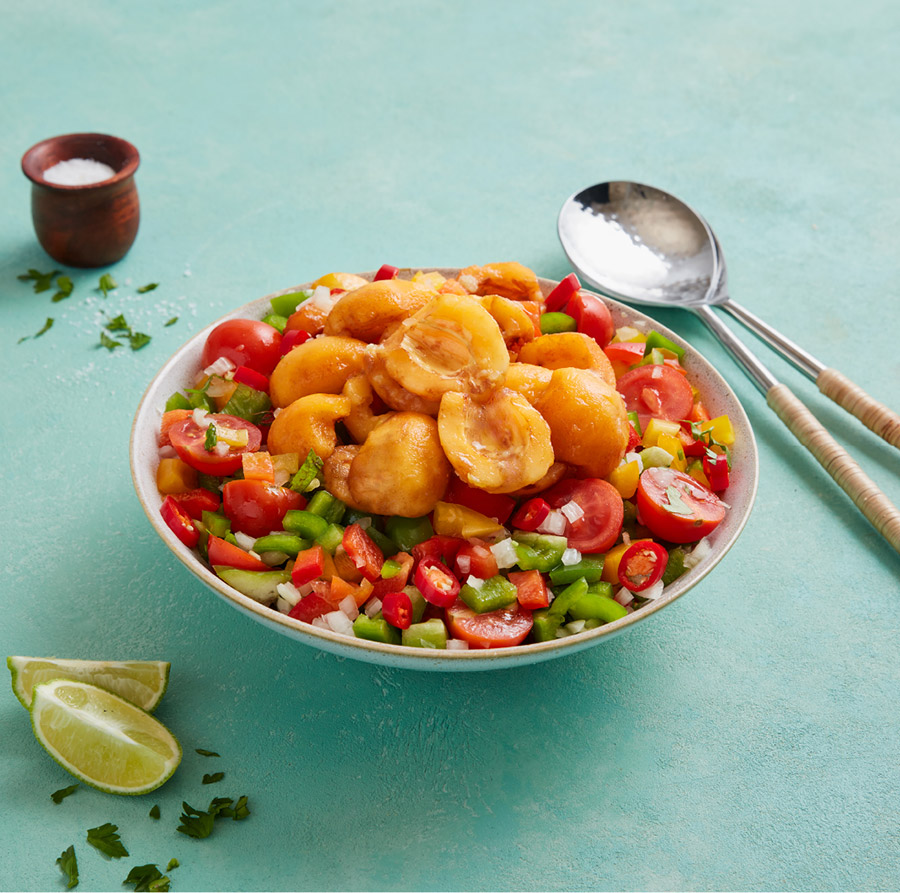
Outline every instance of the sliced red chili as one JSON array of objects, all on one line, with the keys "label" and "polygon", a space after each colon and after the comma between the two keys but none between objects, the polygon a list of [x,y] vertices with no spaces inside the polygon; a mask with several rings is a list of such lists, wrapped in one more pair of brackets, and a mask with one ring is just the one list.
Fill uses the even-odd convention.
[{"label": "sliced red chili", "polygon": [[510,523],[513,528],[529,532],[536,531],[549,515],[551,510],[550,504],[540,497],[535,497],[524,502],[513,516]]},{"label": "sliced red chili", "polygon": [[400,629],[408,629],[412,622],[412,605],[409,596],[404,592],[392,592],[385,595],[382,601],[382,613],[385,620],[392,625]]},{"label": "sliced red chili", "polygon": [[562,280],[559,283],[548,295],[545,301],[546,312],[555,312],[563,310],[573,295],[577,293],[581,286],[578,278],[575,273],[571,273]]},{"label": "sliced red chili", "polygon": [[460,584],[447,567],[440,562],[432,559],[427,559],[419,562],[414,575],[414,582],[426,601],[439,607],[447,607],[455,601],[460,589]]},{"label": "sliced red chili", "polygon": [[641,540],[631,544],[622,556],[618,569],[618,576],[620,584],[631,592],[637,593],[648,589],[661,579],[668,561],[668,553],[664,547],[652,540]]},{"label": "sliced red chili", "polygon": [[199,541],[199,531],[194,527],[188,514],[170,495],[165,498],[160,510],[163,519],[167,525],[183,544],[191,548],[195,547]]}]

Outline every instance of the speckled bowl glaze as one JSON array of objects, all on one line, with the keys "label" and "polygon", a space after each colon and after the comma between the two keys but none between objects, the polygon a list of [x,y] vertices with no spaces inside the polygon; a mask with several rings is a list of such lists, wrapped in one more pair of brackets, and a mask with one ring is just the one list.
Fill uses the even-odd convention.
[{"label": "speckled bowl glaze", "polygon": [[[617,326],[628,325],[657,330],[688,351],[684,362],[692,382],[698,387],[712,416],[728,413],[736,431],[736,442],[733,448],[733,469],[727,499],[730,509],[725,519],[709,537],[711,551],[699,564],[666,588],[662,597],[621,619],[587,632],[547,642],[490,650],[446,651],[397,646],[348,637],[304,623],[258,603],[228,586],[192,551],[178,540],[160,517],[161,498],[154,481],[158,462],[157,435],[164,404],[172,393],[183,388],[199,371],[201,351],[209,332],[222,321],[234,318],[262,318],[269,310],[269,298],[309,287],[309,283],[278,291],[242,306],[196,334],[169,359],[149,385],[137,409],[131,433],[130,458],[134,486],[148,519],[168,548],[198,579],[237,610],[274,631],[337,655],[397,668],[444,671],[489,670],[528,665],[590,648],[647,620],[699,583],[720,561],[739,536],[749,516],[757,492],[759,454],[747,416],[734,393],[712,365],[673,332],[635,309],[604,297]],[[545,295],[558,283],[541,278],[540,283]],[[456,276],[458,269],[438,268],[446,276]],[[371,280],[374,272],[359,274]]]}]

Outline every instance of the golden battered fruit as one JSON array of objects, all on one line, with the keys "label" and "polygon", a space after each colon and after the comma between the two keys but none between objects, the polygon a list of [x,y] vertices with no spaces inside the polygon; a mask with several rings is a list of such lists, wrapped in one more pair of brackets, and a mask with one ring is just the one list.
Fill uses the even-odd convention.
[{"label": "golden battered fruit", "polygon": [[348,483],[350,466],[360,449],[359,445],[341,445],[334,448],[330,456],[323,461],[322,474],[325,488],[333,495],[344,503],[353,502]]},{"label": "golden battered fruit", "polygon": [[542,335],[522,347],[518,356],[519,362],[532,364],[551,369],[570,367],[591,370],[599,374],[602,379],[614,389],[616,381],[611,363],[603,350],[595,340],[588,335],[576,332],[565,332]]},{"label": "golden battered fruit", "polygon": [[278,408],[285,407],[301,397],[317,393],[339,394],[349,377],[362,373],[366,362],[366,343],[349,337],[323,336],[306,341],[289,351],[278,363],[270,377],[270,395],[273,405]]},{"label": "golden battered fruit", "polygon": [[442,449],[436,421],[429,416],[412,412],[398,412],[390,416],[371,432],[350,465],[348,483],[351,507],[376,514],[418,517],[431,512],[444,493],[449,483],[451,469]]},{"label": "golden battered fruit", "polygon": [[320,277],[310,286],[314,289],[319,286],[324,286],[330,289],[340,289],[345,291],[349,291],[360,287],[367,284],[367,279],[356,274],[339,272],[333,272]]},{"label": "golden battered fruit", "polygon": [[439,399],[428,399],[408,391],[387,372],[384,354],[381,350],[373,347],[367,354],[366,367],[366,373],[373,390],[388,407],[395,410],[417,412],[436,417],[439,407]]},{"label": "golden battered fruit", "polygon": [[426,282],[418,283],[408,280],[392,279],[368,283],[341,296],[332,308],[324,325],[325,335],[343,335],[371,343],[379,342],[386,332],[423,307],[436,296],[437,291]]},{"label": "golden battered fruit", "polygon": [[482,266],[471,266],[462,270],[457,278],[460,285],[472,294],[484,295],[493,294],[518,300],[543,301],[543,295],[536,275],[532,270],[517,262],[503,262]]},{"label": "golden battered fruit", "polygon": [[351,411],[351,403],[347,397],[329,394],[312,394],[297,399],[277,414],[270,428],[267,441],[269,452],[275,454],[295,452],[305,457],[311,449],[322,459],[329,457],[338,443],[334,425]]},{"label": "golden battered fruit", "polygon": [[385,415],[375,415],[372,410],[372,405],[374,396],[372,388],[366,376],[361,374],[351,377],[345,384],[342,394],[350,399],[351,410],[344,420],[344,426],[356,443],[363,443],[368,435],[379,423],[385,419]]},{"label": "golden battered fruit", "polygon": [[580,476],[604,478],[617,466],[624,455],[628,440],[628,423],[625,406],[619,394],[590,369],[562,368],[553,371],[550,383],[537,402],[536,407],[548,424],[551,431],[553,450],[557,460],[576,467]]},{"label": "golden battered fruit", "polygon": [[442,399],[438,419],[440,442],[457,475],[468,485],[493,493],[507,493],[535,483],[546,474],[554,460],[550,428],[538,411],[521,394],[503,387],[494,393],[486,401],[480,402],[465,393],[447,392]]},{"label": "golden battered fruit", "polygon": [[498,295],[487,295],[478,300],[497,322],[508,349],[518,351],[524,343],[531,341],[535,336],[535,327],[532,318],[523,307],[521,303]]},{"label": "golden battered fruit", "polygon": [[549,384],[552,376],[552,370],[540,366],[522,362],[513,362],[508,368],[504,386],[523,395],[533,406]]}]

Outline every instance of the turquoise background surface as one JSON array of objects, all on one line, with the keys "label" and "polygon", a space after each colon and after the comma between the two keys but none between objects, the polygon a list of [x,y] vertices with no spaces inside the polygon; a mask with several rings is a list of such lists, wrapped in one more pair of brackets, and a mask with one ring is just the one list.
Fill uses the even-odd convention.
[{"label": "turquoise background surface", "polygon": [[[186,757],[174,778],[154,795],[118,799],[84,788],[58,806],[48,796],[71,779],[41,751],[12,692],[0,696],[0,886],[6,890],[63,890],[55,858],[74,843],[84,889],[119,890],[131,866],[179,859],[172,890],[406,889],[896,889],[900,883],[900,658],[900,560],[770,412],[761,396],[696,319],[679,311],[654,313],[718,366],[747,408],[762,452],[758,503],[741,538],[711,577],[648,623],[576,656],[497,673],[420,674],[338,659],[264,630],[213,596],[178,563],[153,532],[131,488],[127,440],[138,399],[160,365],[194,332],[236,305],[334,270],[470,264],[515,259],[554,279],[570,271],[555,234],[556,214],[567,195],[596,181],[631,178],[666,188],[705,213],[725,248],[733,296],[897,411],[900,376],[900,198],[899,5],[894,2],[587,2],[200,2],[0,1],[0,331],[3,462],[1,466],[3,653],[171,660],[171,686],[157,714],[183,742]],[[125,137],[141,151],[142,227],[131,253],[109,270],[121,285],[105,301],[95,289],[100,271],[70,271],[76,291],[57,305],[15,278],[29,267],[54,268],[34,238],[20,155],[47,136],[90,129]],[[828,401],[775,354],[742,335],[900,505],[900,455]],[[181,803],[248,794],[252,816],[198,842],[175,832]],[[98,348],[104,312],[123,314],[153,341],[139,352]],[[85,843],[85,830],[105,822],[117,824],[131,856],[111,863]],[[227,773],[218,786],[199,783],[213,769]],[[20,344],[51,315],[52,330]],[[197,746],[222,753],[217,761],[196,755]]]}]

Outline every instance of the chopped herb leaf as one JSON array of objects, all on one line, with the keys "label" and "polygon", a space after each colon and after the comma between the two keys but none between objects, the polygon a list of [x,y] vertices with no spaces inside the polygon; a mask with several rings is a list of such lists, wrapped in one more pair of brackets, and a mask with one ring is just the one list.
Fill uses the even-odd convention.
[{"label": "chopped herb leaf", "polygon": [[150,893],[150,891],[168,891],[170,880],[160,872],[155,864],[149,864],[133,867],[122,884],[132,884],[136,893]]},{"label": "chopped herb leaf", "polygon": [[108,322],[105,327],[108,331],[120,331],[131,332],[131,327],[127,322],[123,314],[119,314]]},{"label": "chopped herb leaf", "polygon": [[72,293],[74,285],[70,277],[66,276],[60,276],[57,280],[57,291],[52,298],[52,302],[58,302],[69,297]]},{"label": "chopped herb leaf", "polygon": [[43,273],[31,267],[26,274],[22,274],[17,277],[20,281],[33,281],[33,289],[35,293],[39,293],[49,290],[52,286],[53,278],[61,272],[57,270],[53,270],[47,273]]},{"label": "chopped herb leaf", "polygon": [[198,748],[194,751],[202,756],[209,757],[220,757],[220,754],[207,750],[202,749]]},{"label": "chopped herb leaf", "polygon": [[215,818],[215,814],[201,811],[195,809],[183,801],[183,812],[180,818],[180,823],[176,830],[190,837],[199,839],[208,837],[212,832]]},{"label": "chopped herb leaf", "polygon": [[180,317],[176,316],[171,318],[163,325],[166,327],[168,327],[174,324],[178,321],[179,318]]},{"label": "chopped herb leaf", "polygon": [[102,331],[100,335],[100,346],[105,347],[111,351],[117,347],[122,346],[121,342],[115,340],[108,336],[106,332]]},{"label": "chopped herb leaf", "polygon": [[225,772],[215,772],[217,773],[204,774],[202,778],[202,784],[211,784],[216,783],[222,780],[225,776]]},{"label": "chopped herb leaf", "polygon": [[212,451],[218,441],[217,433],[215,424],[211,422],[206,431],[204,446],[207,451]]},{"label": "chopped herb leaf", "polygon": [[119,858],[130,855],[121,842],[118,832],[118,826],[110,823],[106,823],[98,827],[89,829],[87,833],[87,842],[105,855],[112,858]]},{"label": "chopped herb leaf", "polygon": [[134,351],[138,350],[143,347],[151,341],[151,336],[144,333],[131,331],[128,336],[131,348]]},{"label": "chopped herb leaf", "polygon": [[67,889],[71,889],[78,885],[79,879],[77,861],[74,850],[74,846],[69,846],[66,850],[62,852],[56,863],[67,877]]},{"label": "chopped herb leaf", "polygon": [[166,872],[170,871],[180,866],[180,861],[176,858],[172,858],[169,862],[166,867]]},{"label": "chopped herb leaf", "polygon": [[212,798],[208,810],[213,816],[222,815],[230,818],[234,810],[230,809],[233,802],[233,798],[222,797]]},{"label": "chopped herb leaf", "polygon": [[680,494],[675,486],[669,486],[666,490],[666,494],[668,499],[668,503],[665,507],[670,513],[680,515],[690,515],[693,513],[690,507],[686,505],[682,499]]},{"label": "chopped herb leaf", "polygon": [[242,795],[238,800],[234,808],[232,818],[236,821],[244,819],[250,815],[250,812],[248,806],[248,798],[246,795]]},{"label": "chopped herb leaf", "polygon": [[100,278],[97,290],[101,291],[105,299],[107,297],[109,292],[119,287],[118,284],[114,279],[111,274],[105,273]]},{"label": "chopped herb leaf", "polygon": [[54,792],[50,796],[54,803],[58,804],[62,802],[62,800],[74,793],[79,786],[79,784],[77,783]]},{"label": "chopped herb leaf", "polygon": [[149,812],[149,816],[157,821],[161,816],[159,804],[153,806]]},{"label": "chopped herb leaf", "polygon": [[138,288],[137,291],[138,294],[143,294],[154,290],[158,287],[159,283],[149,283],[145,285]]},{"label": "chopped herb leaf", "polygon": [[29,336],[24,336],[19,339],[17,343],[21,343],[30,338],[36,338],[41,336],[49,330],[53,326],[54,318],[48,317],[43,327],[33,335]]},{"label": "chopped herb leaf", "polygon": [[305,460],[290,482],[290,488],[296,492],[302,493],[316,488],[319,484],[319,475],[323,467],[323,461],[314,451],[310,450]]}]

